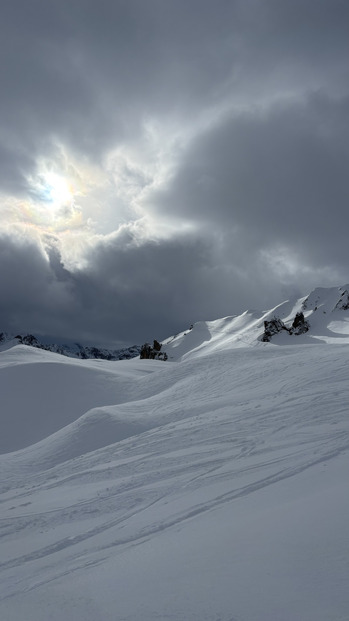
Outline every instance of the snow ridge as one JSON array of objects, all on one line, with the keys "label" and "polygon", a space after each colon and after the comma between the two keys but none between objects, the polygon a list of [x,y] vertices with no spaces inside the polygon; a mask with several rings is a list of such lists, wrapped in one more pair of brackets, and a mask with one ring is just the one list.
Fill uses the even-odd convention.
[{"label": "snow ridge", "polygon": [[[217,350],[232,349],[243,347],[258,347],[262,345],[266,322],[274,321],[276,327],[273,333],[272,343],[277,345],[288,344],[313,344],[326,343],[349,344],[349,285],[341,287],[325,288],[317,288],[308,296],[288,300],[265,312],[245,311],[241,316],[229,316],[218,320],[197,322],[188,330],[167,339],[163,343],[163,349],[167,354],[169,360],[182,360],[209,354]],[[306,329],[297,330],[294,325],[295,320],[300,314],[304,314]],[[288,339],[288,335],[294,335],[295,339]]]}]

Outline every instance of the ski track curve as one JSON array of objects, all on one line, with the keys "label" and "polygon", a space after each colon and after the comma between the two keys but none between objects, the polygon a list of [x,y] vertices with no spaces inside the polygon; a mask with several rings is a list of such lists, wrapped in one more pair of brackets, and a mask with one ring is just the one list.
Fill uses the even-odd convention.
[{"label": "ski track curve", "polygon": [[[0,599],[40,586],[59,577],[98,563],[119,549],[140,544],[170,528],[178,528],[185,522],[263,488],[297,475],[317,464],[327,461],[349,448],[347,411],[343,398],[347,393],[347,373],[349,358],[347,348],[304,346],[299,355],[294,348],[271,348],[269,358],[264,351],[239,350],[232,366],[232,352],[179,364],[141,378],[137,385],[136,400],[115,406],[119,414],[143,416],[150,428],[111,445],[48,468],[36,469],[30,465],[36,461],[31,450],[1,458],[0,463],[8,463],[8,478],[0,498],[1,506],[0,533],[3,543],[0,567],[1,582]],[[26,552],[21,551],[21,542],[25,542]],[[316,364],[316,378],[311,367]],[[331,380],[327,378],[331,364]]]}]

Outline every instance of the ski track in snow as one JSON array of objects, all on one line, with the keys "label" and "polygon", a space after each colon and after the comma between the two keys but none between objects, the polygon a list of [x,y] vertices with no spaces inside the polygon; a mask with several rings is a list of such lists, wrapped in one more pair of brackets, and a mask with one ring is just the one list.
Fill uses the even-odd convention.
[{"label": "ski track in snow", "polygon": [[[58,401],[63,384],[72,397],[72,411],[65,414],[66,425],[58,428],[56,414],[60,404],[55,403],[53,434],[19,451],[0,456],[1,480],[0,509],[0,602],[16,601],[27,593],[39,593],[45,585],[68,584],[69,576],[82,576],[119,562],[138,547],[155,546],[159,537],[180,537],[192,523],[203,524],[202,517],[211,515],[218,517],[227,509],[234,516],[244,498],[292,479],[302,481],[305,473],[318,466],[324,467],[335,457],[348,454],[349,348],[344,344],[274,346],[257,343],[255,347],[217,348],[217,344],[206,354],[201,348],[206,331],[200,328],[198,340],[189,334],[193,343],[199,343],[199,355],[186,355],[182,339],[180,345],[184,356],[182,362],[130,361],[115,363],[62,360],[54,355],[19,347],[2,354],[3,367],[33,379],[42,374],[44,392],[45,373],[56,373]],[[91,410],[84,413],[74,409],[85,377],[95,392]],[[187,615],[153,610],[145,619],[200,619],[188,610]],[[27,419],[41,421],[34,398],[34,406],[22,414],[22,426]],[[225,610],[215,614],[216,621],[240,621]],[[80,383],[74,387],[75,377]]]},{"label": "ski track in snow", "polygon": [[[172,401],[172,390],[135,402],[132,407],[156,410],[161,401],[163,421],[172,420],[140,435],[40,473],[35,472],[33,481],[26,473],[24,487],[9,490],[2,495],[1,536],[7,538],[9,551],[18,549],[17,542],[23,540],[31,550],[7,559],[3,548],[0,566],[2,574],[2,598],[23,590],[22,582],[10,590],[6,572],[17,568],[25,581],[36,584],[35,560],[56,556],[48,574],[65,575],[67,562],[71,564],[70,572],[83,567],[85,554],[112,554],[115,547],[138,543],[158,533],[266,486],[292,476],[317,463],[327,460],[348,448],[348,432],[344,407],[336,407],[332,416],[336,398],[336,386],[347,371],[348,358],[346,349],[335,356],[327,347],[322,349],[322,356],[310,348],[305,353],[305,362],[296,361],[295,355],[289,352],[271,356],[271,369],[265,367],[261,378],[254,352],[241,352],[241,363],[237,362],[233,373],[223,357],[210,357],[190,366],[186,373],[179,371],[176,385],[179,397]],[[334,386],[331,392],[314,391],[311,364],[315,364],[316,359],[318,379],[330,363]],[[203,376],[206,385],[215,387],[207,396],[203,390],[198,400],[190,401],[189,394]],[[38,511],[38,507],[51,502],[64,505]],[[278,376],[272,383],[266,381],[273,376],[274,367],[280,368]],[[46,531],[55,542],[44,545]],[[87,497],[79,501],[74,494]],[[231,388],[222,394],[222,386]],[[187,403],[187,412],[180,410]],[[338,391],[339,401],[344,396]],[[24,569],[27,564],[30,577]],[[55,578],[49,575],[48,582]]]}]

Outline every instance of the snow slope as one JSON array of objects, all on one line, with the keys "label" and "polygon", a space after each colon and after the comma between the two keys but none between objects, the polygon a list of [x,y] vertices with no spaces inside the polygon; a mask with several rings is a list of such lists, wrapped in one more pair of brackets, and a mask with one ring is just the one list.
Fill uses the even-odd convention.
[{"label": "snow slope", "polygon": [[[16,439],[15,426],[23,449],[0,455],[1,486],[0,503],[0,618],[6,621],[132,621],[176,620],[194,621],[341,621],[349,619],[349,501],[348,486],[349,448],[347,309],[335,309],[335,291],[322,289],[319,301],[309,295],[306,311],[314,330],[310,336],[275,335],[276,344],[259,341],[265,315],[272,316],[275,311],[196,324],[188,334],[169,339],[165,347],[176,351],[178,363],[134,359],[116,362],[71,360],[58,355],[21,346],[0,353],[0,387],[2,396],[1,433],[4,450]],[[284,321],[291,321],[296,309],[304,307],[305,299],[278,306]]]},{"label": "snow slope", "polygon": [[219,350],[250,346],[256,347],[262,345],[260,339],[264,329],[264,322],[278,316],[289,328],[297,312],[302,311],[310,326],[309,332],[303,335],[292,336],[285,334],[280,334],[273,338],[273,344],[295,344],[319,342],[349,344],[349,284],[343,287],[323,288],[317,288],[308,296],[298,299],[291,299],[284,302],[272,309],[264,312],[254,311],[247,311],[239,316],[230,316],[212,321],[203,321],[195,323],[191,329],[174,336],[164,341],[163,348],[170,360],[192,359]]}]

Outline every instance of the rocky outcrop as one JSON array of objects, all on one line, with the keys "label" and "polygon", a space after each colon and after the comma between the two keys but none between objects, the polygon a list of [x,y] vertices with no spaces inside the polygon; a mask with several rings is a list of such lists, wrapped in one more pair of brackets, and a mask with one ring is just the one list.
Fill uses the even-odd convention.
[{"label": "rocky outcrop", "polygon": [[290,331],[285,325],[280,318],[275,317],[270,320],[264,320],[264,332],[261,338],[262,342],[269,342],[273,335],[277,334],[284,330],[288,332]]},{"label": "rocky outcrop", "polygon": [[309,324],[306,320],[304,316],[303,312],[298,312],[295,317],[293,321],[292,325],[289,331],[290,334],[293,334],[298,335],[306,333],[309,329]]},{"label": "rocky outcrop", "polygon": [[166,361],[168,358],[166,352],[161,351],[162,346],[157,340],[153,340],[153,347],[149,343],[145,343],[141,348],[140,353],[140,359],[153,359],[162,360]]},{"label": "rocky outcrop", "polygon": [[290,335],[298,335],[306,333],[309,329],[309,324],[306,320],[304,316],[303,312],[298,312],[295,317],[290,328],[287,327],[281,319],[275,316],[270,320],[264,320],[264,332],[261,338],[262,342],[269,342],[274,335],[279,333],[285,331]]},{"label": "rocky outcrop", "polygon": [[337,303],[334,310],[349,310],[349,294],[348,290],[346,290],[342,292],[340,300]]},{"label": "rocky outcrop", "polygon": [[18,335],[15,337],[21,345],[22,344],[39,348],[41,347],[41,345],[34,335],[30,335],[32,334],[28,334],[23,336],[22,335]]}]

